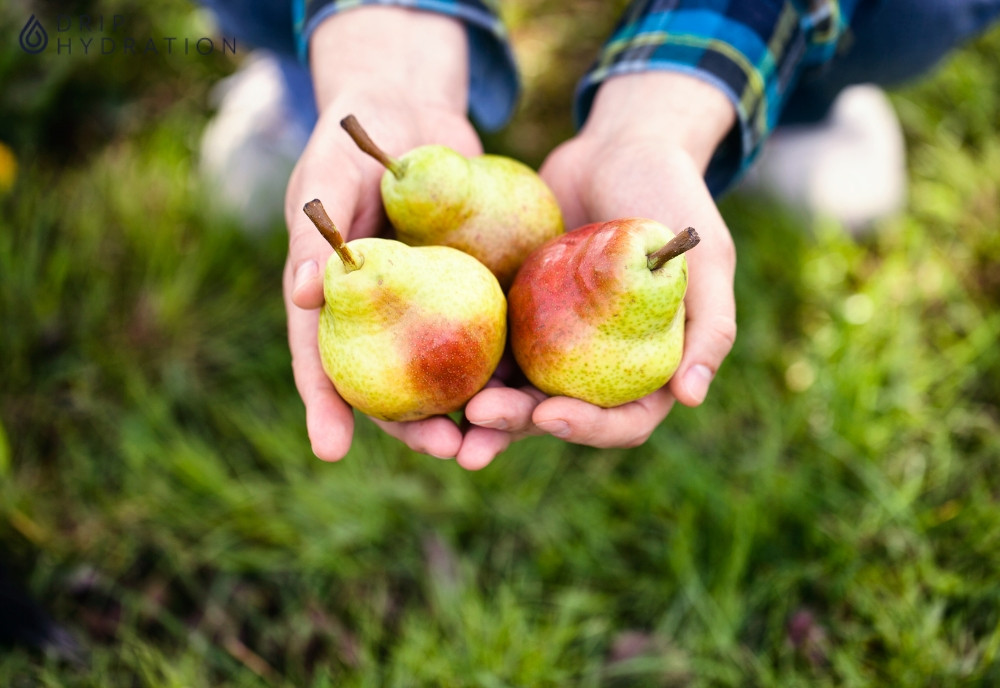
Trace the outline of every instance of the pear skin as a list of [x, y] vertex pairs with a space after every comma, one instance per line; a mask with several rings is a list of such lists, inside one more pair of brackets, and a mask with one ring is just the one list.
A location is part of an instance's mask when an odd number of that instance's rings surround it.
[[526, 259], [508, 294], [511, 347], [517, 363], [533, 385], [550, 396], [570, 396], [608, 409], [635, 400], [663, 387], [674, 373], [683, 354], [685, 310], [683, 300], [687, 284], [687, 260], [674, 250], [687, 250], [697, 243], [697, 234], [690, 228], [676, 238], [665, 225], [645, 218], [625, 218], [605, 223], [587, 225], [548, 242]]
[[506, 300], [493, 274], [473, 257], [447, 246], [410, 247], [396, 240], [365, 238], [348, 242], [327, 261], [324, 276], [325, 304], [320, 314], [318, 337], [322, 366], [342, 398], [353, 407], [370, 416], [388, 421], [410, 421], [458, 410], [488, 382], [502, 355], [506, 334]]
[[504, 156], [482, 155], [468, 158], [445, 146], [426, 145], [415, 148], [396, 159], [390, 157], [374, 144], [352, 115], [341, 123], [364, 151], [381, 162], [386, 168], [380, 187], [384, 208], [399, 240], [413, 246], [444, 245], [459, 249], [475, 257], [492, 271], [504, 290], [508, 288], [525, 257], [546, 241], [565, 232], [562, 215], [554, 195], [534, 170], [520, 162]]

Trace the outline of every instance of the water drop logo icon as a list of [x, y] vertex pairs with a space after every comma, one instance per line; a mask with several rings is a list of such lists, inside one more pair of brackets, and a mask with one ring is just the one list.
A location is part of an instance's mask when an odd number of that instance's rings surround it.
[[46, 47], [48, 43], [48, 35], [41, 23], [36, 18], [33, 13], [19, 34], [19, 38], [21, 49], [30, 54], [37, 54], [43, 51]]

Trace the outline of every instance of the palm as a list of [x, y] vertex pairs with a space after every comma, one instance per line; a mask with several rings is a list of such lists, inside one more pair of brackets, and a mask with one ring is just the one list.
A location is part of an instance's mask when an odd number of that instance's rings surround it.
[[[628, 216], [650, 217], [677, 229], [689, 225], [697, 226], [705, 244], [689, 256], [691, 282], [686, 300], [689, 316], [689, 334], [684, 358], [690, 363], [699, 347], [719, 349], [718, 361], [732, 343], [732, 248], [729, 234], [703, 182], [701, 172], [688, 155], [655, 141], [631, 139], [602, 143], [580, 136], [561, 145], [547, 159], [540, 172], [559, 200], [568, 228]], [[470, 419], [491, 418], [510, 408], [505, 418], [506, 425], [521, 435], [542, 430], [575, 442], [600, 447], [617, 447], [641, 445], [669, 411], [676, 397], [689, 404], [699, 404], [701, 399], [676, 378], [669, 385], [639, 400], [611, 409], [603, 409], [581, 401], [563, 397], [547, 398], [534, 388], [485, 390], [466, 408]]]
[[[380, 165], [360, 152], [339, 124], [341, 117], [356, 113], [374, 139], [391, 155], [399, 155], [422, 144], [433, 143], [447, 145], [469, 156], [481, 153], [481, 143], [466, 118], [433, 108], [414, 105], [408, 107], [368, 101], [330, 110], [318, 124], [292, 176], [286, 194], [286, 217], [290, 234], [290, 246], [284, 281], [290, 347], [296, 383], [306, 407], [307, 426], [314, 451], [323, 458], [338, 459], [348, 451], [353, 433], [353, 411], [339, 396], [321, 366], [317, 341], [319, 309], [323, 302], [321, 269], [332, 250], [311, 225], [301, 209], [311, 198], [320, 198], [345, 238], [380, 235], [387, 229], [378, 188], [383, 171]], [[462, 433], [448, 417], [438, 417], [410, 423], [379, 423], [381, 427], [416, 450], [443, 457], [456, 456], [462, 443]], [[294, 266], [310, 265], [310, 274], [303, 278]]]
[[[290, 207], [285, 213], [293, 217], [299, 206], [298, 200], [307, 201], [312, 188], [325, 185], [338, 195], [334, 203], [324, 202], [331, 207], [335, 222], [348, 239], [381, 234], [386, 230], [379, 192], [380, 179], [385, 170], [381, 165], [360, 151], [339, 124], [340, 115], [352, 114], [346, 107], [340, 114], [327, 117], [319, 123], [291, 179], [286, 197]], [[418, 106], [400, 107], [395, 104], [366, 104], [363, 109], [368, 115], [358, 115], [373, 138], [389, 155], [397, 157], [421, 145], [434, 143], [448, 146], [466, 155], [476, 155], [482, 152], [482, 146], [471, 124], [463, 117], [431, 108]], [[347, 217], [348, 207], [354, 211]]]
[[[565, 214], [568, 227], [630, 216], [652, 217], [675, 229], [698, 223], [698, 218], [708, 214], [715, 214], [715, 206], [704, 187], [699, 170], [682, 153], [666, 154], [643, 141], [626, 142], [616, 146], [601, 146], [582, 138], [576, 138], [557, 148], [544, 163], [541, 173], [558, 198]], [[716, 224], [714, 217], [708, 224]]]

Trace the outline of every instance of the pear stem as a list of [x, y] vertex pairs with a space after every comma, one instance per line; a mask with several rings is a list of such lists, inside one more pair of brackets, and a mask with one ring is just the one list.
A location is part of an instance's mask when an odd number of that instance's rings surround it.
[[318, 199], [314, 199], [304, 205], [303, 210], [341, 259], [347, 272], [355, 271], [361, 268], [364, 262], [363, 256], [354, 253], [348, 246]]
[[678, 233], [666, 244], [661, 248], [647, 255], [648, 268], [652, 271], [658, 270], [669, 261], [692, 249], [700, 242], [700, 238], [696, 231], [693, 227], [688, 227]]
[[361, 150], [375, 159], [390, 171], [397, 179], [401, 179], [403, 175], [403, 167], [397, 159], [391, 157], [375, 144], [353, 114], [350, 114], [340, 121], [341, 125]]

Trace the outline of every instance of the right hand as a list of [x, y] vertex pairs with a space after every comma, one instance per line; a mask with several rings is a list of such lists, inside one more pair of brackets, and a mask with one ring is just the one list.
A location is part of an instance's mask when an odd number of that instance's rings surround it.
[[[483, 148], [466, 116], [468, 79], [465, 29], [457, 20], [429, 13], [395, 8], [363, 7], [341, 13], [325, 21], [312, 36], [310, 53], [320, 118], [288, 184], [284, 211], [289, 232], [289, 251], [283, 277], [283, 289], [288, 319], [288, 333], [295, 383], [306, 408], [306, 424], [313, 451], [322, 460], [339, 460], [350, 448], [354, 424], [352, 408], [342, 400], [322, 368], [317, 341], [319, 310], [323, 303], [323, 270], [332, 250], [302, 211], [304, 203], [319, 197], [345, 239], [377, 235], [387, 228], [378, 185], [385, 169], [358, 149], [338, 122], [354, 113], [375, 141], [391, 155], [398, 156], [417, 146], [430, 143], [446, 145], [465, 155], [479, 155]], [[463, 442], [462, 432], [448, 417], [440, 416], [407, 423], [375, 422], [414, 450], [443, 458], [456, 457]]]

